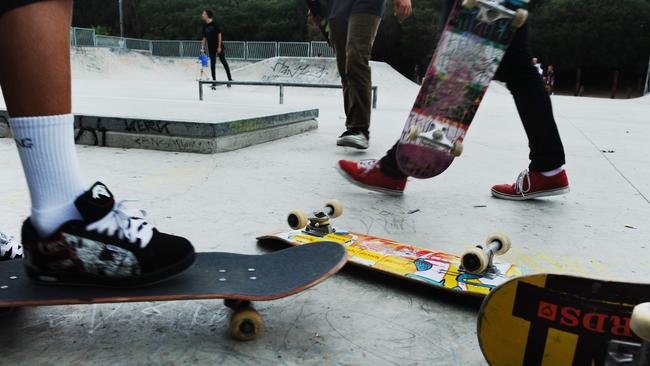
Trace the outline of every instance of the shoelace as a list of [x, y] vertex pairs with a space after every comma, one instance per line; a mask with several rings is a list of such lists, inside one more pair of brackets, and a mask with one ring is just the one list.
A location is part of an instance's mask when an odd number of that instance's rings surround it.
[[14, 238], [6, 235], [0, 232], [0, 258], [3, 258], [8, 252], [12, 252], [10, 259], [13, 259], [17, 257], [21, 257], [23, 254], [23, 248], [21, 244], [13, 240]]
[[140, 248], [145, 248], [149, 243], [153, 235], [154, 226], [145, 221], [144, 217], [146, 213], [140, 209], [141, 216], [135, 216], [127, 212], [124, 203], [134, 201], [119, 201], [114, 207], [106, 216], [98, 221], [88, 225], [86, 229], [110, 236], [116, 236], [121, 240], [125, 239], [134, 245], [139, 239], [140, 243]]
[[[530, 191], [531, 185], [530, 177], [528, 168], [526, 169], [520, 173], [517, 179], [515, 185], [515, 191], [523, 196]], [[525, 182], [526, 184], [527, 182], [527, 188], [523, 188], [526, 186]]]
[[357, 164], [358, 168], [363, 169], [364, 169], [364, 173], [362, 174], [367, 174], [368, 172], [376, 167], [379, 161], [374, 159], [367, 159], [365, 160], [360, 160]]

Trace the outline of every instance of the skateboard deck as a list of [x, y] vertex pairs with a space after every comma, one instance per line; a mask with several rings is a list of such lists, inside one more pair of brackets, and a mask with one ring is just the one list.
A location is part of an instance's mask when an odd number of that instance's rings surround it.
[[148, 287], [124, 289], [72, 286], [55, 286], [41, 285], [30, 280], [25, 273], [22, 260], [0, 262], [0, 307], [12, 307], [81, 304], [186, 300], [211, 299], [227, 299], [226, 305], [235, 310], [231, 322], [231, 332], [234, 337], [241, 340], [253, 339], [260, 333], [262, 326], [261, 316], [250, 306], [250, 301], [264, 301], [278, 299], [293, 295], [318, 284], [336, 273], [346, 263], [346, 250], [340, 245], [333, 242], [320, 246], [294, 248], [262, 255], [249, 255], [215, 252], [197, 254], [195, 263], [186, 271], [171, 279]]
[[514, 279], [502, 285], [488, 295], [484, 301], [478, 317], [478, 336], [482, 351], [489, 364], [493, 366], [535, 366], [540, 365], [557, 366], [650, 365], [650, 353], [650, 349], [633, 331], [646, 338], [650, 337], [650, 303], [636, 309], [636, 316], [632, 316], [635, 305], [650, 301], [650, 284], [625, 283], [563, 275], [545, 274], [535, 274]]
[[473, 274], [465, 271], [461, 268], [461, 257], [456, 255], [358, 233], [339, 231], [321, 237], [309, 234], [300, 229], [286, 232], [278, 232], [258, 237], [259, 242], [269, 242], [278, 241], [295, 246], [306, 244], [321, 243], [326, 241], [339, 243], [345, 246], [348, 251], [349, 263], [360, 266], [419, 283], [468, 295], [484, 296], [497, 286], [516, 276], [520, 276], [526, 272], [525, 268], [507, 263], [494, 262], [496, 273], [492, 275]]
[[493, 261], [494, 256], [506, 253], [510, 247], [510, 239], [503, 234], [492, 234], [483, 246], [478, 246], [467, 251], [460, 256], [358, 233], [353, 233], [334, 229], [329, 219], [338, 218], [343, 212], [343, 207], [338, 200], [330, 200], [320, 209], [313, 212], [310, 216], [299, 210], [292, 210], [287, 217], [287, 223], [293, 230], [286, 232], [278, 232], [258, 237], [258, 242], [279, 242], [294, 246], [302, 246], [306, 244], [319, 244], [323, 242], [334, 242], [343, 245], [347, 250], [350, 263], [419, 283], [468, 295], [484, 296], [497, 286], [511, 278], [527, 273], [525, 268], [511, 264]]
[[454, 6], [423, 80], [421, 88], [400, 137], [397, 149], [397, 162], [404, 174], [418, 178], [429, 178], [439, 175], [449, 167], [455, 158], [462, 153], [462, 143], [489, 84], [493, 79], [504, 55], [517, 29], [525, 23], [528, 12], [520, 8], [527, 5], [528, 0], [458, 0]]

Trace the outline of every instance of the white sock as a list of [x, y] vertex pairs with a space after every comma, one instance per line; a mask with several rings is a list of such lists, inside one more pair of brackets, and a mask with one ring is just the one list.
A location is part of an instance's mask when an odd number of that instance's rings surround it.
[[31, 212], [31, 221], [40, 236], [45, 237], [50, 235], [64, 223], [73, 219], [81, 219], [80, 214], [74, 205], [75, 199], [82, 194], [85, 190], [81, 177], [75, 146], [74, 135], [73, 114], [48, 116], [12, 118], [8, 119], [16, 143], [29, 189], [32, 207]]
[[540, 172], [543, 176], [547, 177], [551, 177], [556, 175], [560, 173], [564, 170], [564, 166], [562, 166], [558, 168], [550, 171]]

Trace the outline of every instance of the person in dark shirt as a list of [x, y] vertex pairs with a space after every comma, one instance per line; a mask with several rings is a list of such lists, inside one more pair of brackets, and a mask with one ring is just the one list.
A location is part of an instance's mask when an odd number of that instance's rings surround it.
[[[523, 170], [513, 184], [502, 184], [493, 186], [491, 192], [494, 197], [518, 201], [547, 196], [560, 195], [569, 192], [569, 182], [564, 168], [565, 155], [563, 146], [554, 117], [551, 102], [540, 74], [533, 64], [528, 48], [528, 22], [515, 33], [515, 35], [494, 78], [505, 82], [513, 97], [529, 141], [530, 155], [530, 163], [528, 169]], [[407, 182], [407, 177], [399, 168], [396, 158], [396, 143], [381, 160], [370, 159], [357, 162], [345, 160], [338, 161], [337, 167], [340, 173], [349, 181], [361, 187], [393, 195], [402, 195]], [[441, 13], [443, 26], [451, 12], [455, 2], [451, 0], [444, 0]]]
[[[309, 13], [308, 18], [315, 25], [321, 25], [325, 16], [329, 21], [329, 31], [330, 43], [334, 48], [336, 55], [337, 66], [342, 82], [344, 98], [344, 106], [346, 117], [346, 130], [337, 140], [337, 146], [346, 146], [361, 149], [367, 149], [369, 145], [369, 133], [371, 113], [371, 99], [372, 93], [371, 70], [369, 62], [374, 41], [385, 7], [385, 0], [329, 0], [329, 14], [316, 13], [321, 9], [320, 0], [308, 0]], [[411, 15], [411, 0], [393, 0], [394, 6], [393, 12], [401, 21]]]
[[[205, 23], [202, 29], [202, 36], [201, 51], [204, 52], [207, 44], [208, 55], [210, 59], [210, 63], [212, 79], [216, 80], [215, 70], [216, 60], [217, 55], [227, 75], [228, 80], [232, 80], [231, 74], [228, 63], [225, 57], [225, 52], [222, 34], [220, 26], [214, 20], [214, 15], [212, 11], [207, 9], [202, 12], [202, 19]], [[232, 87], [229, 83], [227, 87]], [[215, 89], [214, 85], [211, 89]]]

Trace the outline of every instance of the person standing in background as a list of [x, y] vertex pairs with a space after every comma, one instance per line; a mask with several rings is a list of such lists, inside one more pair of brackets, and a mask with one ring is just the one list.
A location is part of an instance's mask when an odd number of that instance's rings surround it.
[[[205, 9], [202, 13], [202, 19], [205, 23], [202, 30], [201, 52], [205, 52], [207, 46], [210, 63], [212, 78], [212, 80], [216, 80], [215, 68], [216, 64], [217, 55], [226, 73], [228, 80], [232, 81], [230, 69], [227, 61], [225, 57], [225, 50], [223, 44], [223, 38], [220, 26], [214, 20], [214, 13], [210, 10]], [[232, 87], [229, 83], [227, 87]], [[211, 89], [215, 89], [214, 84]]]
[[555, 78], [555, 74], [553, 65], [548, 65], [544, 78], [547, 90], [549, 95], [553, 95], [554, 93]]
[[538, 58], [534, 57], [532, 60], [533, 65], [541, 76], [542, 75], [544, 74], [541, 62], [539, 62]]
[[[336, 55], [337, 66], [342, 82], [344, 98], [344, 108], [346, 116], [346, 130], [337, 140], [337, 145], [351, 147], [359, 149], [367, 149], [369, 145], [369, 133], [371, 114], [372, 84], [371, 77], [371, 69], [369, 63], [374, 42], [385, 7], [385, 0], [329, 0], [329, 14], [322, 14], [316, 13], [321, 9], [319, 0], [308, 0], [309, 12], [308, 17], [311, 22], [318, 26], [324, 17], [328, 17], [330, 43], [334, 48]], [[393, 14], [402, 21], [410, 16], [412, 11], [411, 0], [394, 0]]]

